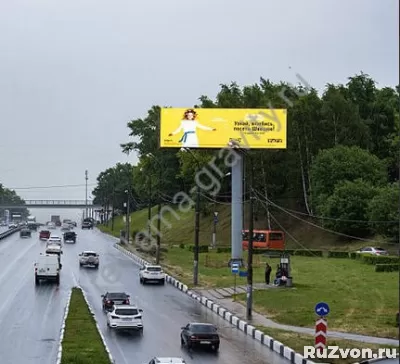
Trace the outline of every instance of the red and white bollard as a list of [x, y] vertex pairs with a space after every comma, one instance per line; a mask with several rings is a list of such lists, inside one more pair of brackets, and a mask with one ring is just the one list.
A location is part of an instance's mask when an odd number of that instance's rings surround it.
[[323, 317], [319, 317], [316, 322], [315, 333], [315, 347], [318, 351], [322, 352], [326, 347], [327, 335], [327, 320]]

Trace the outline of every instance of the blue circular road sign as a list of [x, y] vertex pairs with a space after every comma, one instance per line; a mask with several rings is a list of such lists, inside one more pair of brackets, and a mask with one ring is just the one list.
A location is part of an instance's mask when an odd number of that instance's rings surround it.
[[316, 304], [315, 309], [315, 313], [319, 316], [326, 316], [329, 314], [330, 310], [329, 306], [327, 303], [323, 302], [320, 302]]

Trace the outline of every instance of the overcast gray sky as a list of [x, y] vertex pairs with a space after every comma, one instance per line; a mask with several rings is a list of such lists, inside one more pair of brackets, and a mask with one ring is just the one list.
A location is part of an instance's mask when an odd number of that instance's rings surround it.
[[[89, 169], [89, 183], [94, 183], [98, 173], [117, 162], [137, 161], [133, 155], [128, 158], [120, 151], [119, 144], [128, 140], [127, 121], [144, 115], [153, 104], [181, 107], [193, 105], [202, 93], [214, 97], [221, 83], [236, 81], [242, 85], [258, 82], [260, 76], [277, 81], [298, 82], [294, 74], [299, 73], [315, 88], [320, 89], [328, 82], [346, 82], [347, 77], [363, 71], [369, 74], [382, 86], [398, 84], [398, 0], [289, 0], [285, 1], [259, 0], [162, 0], [156, 1], [106, 0], [0, 0], [0, 182], [10, 188], [84, 184], [84, 170]], [[25, 199], [44, 198], [84, 199], [84, 187], [16, 190]]]

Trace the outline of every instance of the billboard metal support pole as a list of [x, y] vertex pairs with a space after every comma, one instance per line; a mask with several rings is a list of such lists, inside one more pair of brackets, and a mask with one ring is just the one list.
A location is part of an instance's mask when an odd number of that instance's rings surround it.
[[88, 170], [85, 170], [85, 218], [89, 217], [88, 216]]
[[231, 216], [231, 242], [232, 260], [238, 260], [242, 259], [243, 252], [242, 247], [243, 214], [243, 155], [240, 154], [239, 160], [236, 164], [232, 166], [232, 172], [231, 176], [232, 184], [232, 193]]

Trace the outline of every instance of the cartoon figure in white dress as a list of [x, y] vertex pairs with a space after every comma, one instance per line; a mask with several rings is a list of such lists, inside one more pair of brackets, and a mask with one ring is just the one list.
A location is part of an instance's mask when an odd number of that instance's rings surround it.
[[184, 114], [179, 127], [173, 132], [168, 135], [171, 136], [175, 135], [182, 131], [183, 131], [183, 135], [179, 141], [182, 145], [182, 147], [195, 148], [199, 147], [198, 136], [197, 138], [196, 129], [198, 128], [204, 130], [210, 131], [214, 131], [217, 129], [201, 125], [196, 119], [197, 115], [196, 111], [192, 109], [187, 109]]

